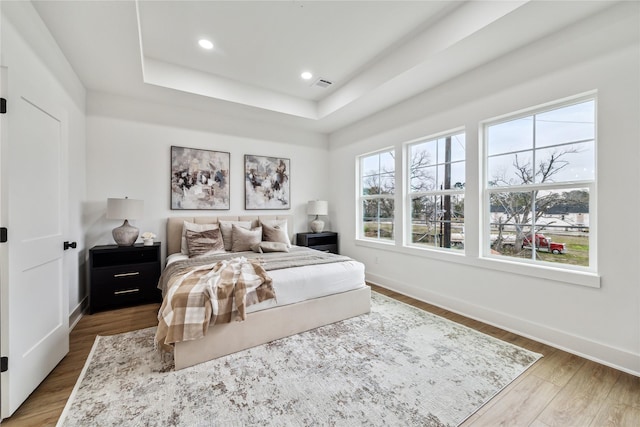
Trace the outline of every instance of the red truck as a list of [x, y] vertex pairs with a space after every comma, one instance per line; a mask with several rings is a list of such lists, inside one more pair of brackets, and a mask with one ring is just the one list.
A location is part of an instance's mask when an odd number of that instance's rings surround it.
[[[554, 254], [564, 254], [566, 251], [566, 244], [553, 242], [541, 233], [536, 233], [534, 239], [534, 243], [537, 250], [545, 252], [550, 252]], [[529, 234], [524, 237], [523, 242], [523, 248], [532, 249], [532, 241], [531, 234]]]

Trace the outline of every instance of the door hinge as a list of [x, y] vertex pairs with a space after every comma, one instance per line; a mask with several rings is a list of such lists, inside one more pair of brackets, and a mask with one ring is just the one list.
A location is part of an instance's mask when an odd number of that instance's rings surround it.
[[5, 356], [0, 358], [0, 372], [6, 372], [8, 369], [8, 357]]
[[4, 243], [7, 242], [8, 238], [7, 228], [5, 227], [0, 227], [0, 243]]
[[0, 114], [5, 114], [7, 111], [7, 102], [5, 98], [0, 98]]

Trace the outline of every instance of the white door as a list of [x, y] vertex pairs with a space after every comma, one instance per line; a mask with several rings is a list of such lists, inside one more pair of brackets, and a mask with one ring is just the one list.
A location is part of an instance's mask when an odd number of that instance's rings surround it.
[[64, 114], [55, 110], [55, 101], [29, 92], [29, 83], [26, 78], [5, 68], [3, 73], [3, 97], [7, 98], [7, 114], [1, 115], [2, 129], [1, 173], [2, 195], [0, 225], [8, 228], [8, 243], [2, 243], [2, 257], [0, 261], [2, 298], [0, 311], [2, 356], [8, 356], [8, 370], [1, 374], [1, 418], [9, 417], [68, 352], [69, 344], [67, 287], [64, 280], [63, 257], [63, 232], [66, 225], [66, 177], [65, 166], [66, 126]]

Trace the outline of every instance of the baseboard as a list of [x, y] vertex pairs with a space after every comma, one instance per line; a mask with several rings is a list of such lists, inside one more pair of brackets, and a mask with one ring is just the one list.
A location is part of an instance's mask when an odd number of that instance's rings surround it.
[[69, 332], [71, 332], [80, 320], [82, 317], [88, 306], [88, 297], [84, 297], [76, 306], [69, 316]]
[[488, 309], [465, 300], [435, 293], [423, 288], [399, 282], [387, 277], [375, 274], [366, 273], [366, 281], [413, 298], [505, 330], [596, 362], [636, 376], [640, 376], [640, 355], [579, 336], [572, 334], [505, 313]]

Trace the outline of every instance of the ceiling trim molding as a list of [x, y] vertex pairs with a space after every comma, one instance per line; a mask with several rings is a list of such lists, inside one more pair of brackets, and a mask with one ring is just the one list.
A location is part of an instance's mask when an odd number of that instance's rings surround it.
[[[412, 69], [419, 67], [435, 55], [448, 49], [530, 1], [498, 2], [484, 3], [479, 6], [472, 3], [464, 3], [455, 9], [402, 48], [382, 58], [366, 72], [353, 79], [326, 97], [318, 101], [306, 100], [272, 91], [150, 57], [144, 54], [143, 19], [139, 5], [139, 0], [135, 0], [142, 73], [144, 83], [294, 116], [317, 121], [335, 113], [353, 104], [369, 103], [372, 98], [388, 100], [382, 104], [384, 108], [403, 99], [405, 90], [396, 91], [397, 96], [387, 96], [389, 92], [388, 87], [407, 85], [414, 86], [406, 81], [406, 77]], [[382, 96], [374, 97], [379, 92]]]
[[144, 65], [144, 82], [150, 84], [217, 99], [241, 104], [277, 112], [314, 120], [318, 120], [317, 105], [314, 101], [309, 101], [240, 83], [235, 81], [200, 71], [143, 56], [142, 61]]

